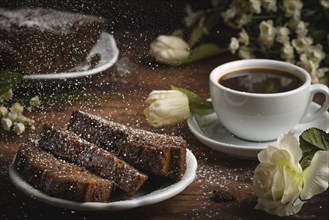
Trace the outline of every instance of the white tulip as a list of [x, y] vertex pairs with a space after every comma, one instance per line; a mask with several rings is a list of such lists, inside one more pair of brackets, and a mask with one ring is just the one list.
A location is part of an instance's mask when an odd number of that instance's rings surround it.
[[162, 63], [176, 65], [184, 63], [188, 58], [190, 54], [190, 51], [188, 43], [186, 42], [181, 38], [174, 36], [159, 35], [157, 39], [150, 44], [150, 49], [149, 54], [157, 60]]
[[152, 126], [157, 127], [173, 124], [180, 122], [187, 119], [190, 115], [189, 104], [187, 96], [181, 92], [176, 90], [156, 90], [151, 92], [145, 102], [150, 105], [143, 111], [148, 121]]

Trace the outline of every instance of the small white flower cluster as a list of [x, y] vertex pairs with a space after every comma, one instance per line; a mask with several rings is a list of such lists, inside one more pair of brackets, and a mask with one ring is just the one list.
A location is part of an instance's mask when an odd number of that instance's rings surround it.
[[[12, 99], [13, 95], [11, 88], [9, 91], [1, 95], [0, 96], [0, 117], [2, 128], [6, 131], [13, 131], [17, 134], [19, 135], [23, 133], [27, 128], [34, 130], [35, 128], [35, 121], [23, 115], [24, 109], [24, 108], [20, 103], [16, 102], [11, 105], [11, 107], [6, 107], [4, 103], [4, 101]], [[40, 103], [39, 97], [35, 96], [36, 97], [31, 98], [29, 104], [31, 105], [26, 109], [30, 110], [33, 107], [39, 105]]]
[[[245, 59], [254, 58], [260, 55], [265, 55], [269, 57], [286, 61], [300, 66], [309, 72], [312, 77], [313, 83], [318, 83], [320, 79], [325, 76], [325, 73], [329, 71], [328, 64], [324, 65], [326, 54], [324, 47], [329, 48], [329, 33], [327, 33], [327, 42], [317, 42], [311, 35], [312, 21], [303, 21], [303, 12], [304, 6], [302, 0], [285, 0], [281, 1], [271, 0], [233, 0], [227, 9], [220, 13], [225, 23], [241, 30], [238, 37], [233, 37], [229, 45], [229, 49], [233, 54], [237, 53], [240, 58]], [[316, 8], [320, 13], [329, 9], [329, 0], [322, 0], [318, 2], [313, 2]], [[316, 25], [329, 25], [326, 23]]]

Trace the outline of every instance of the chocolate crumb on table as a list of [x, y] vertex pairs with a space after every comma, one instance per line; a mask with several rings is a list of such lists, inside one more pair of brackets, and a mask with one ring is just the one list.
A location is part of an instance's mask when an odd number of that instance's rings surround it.
[[231, 193], [230, 192], [219, 189], [213, 191], [213, 200], [217, 202], [228, 202], [235, 201], [237, 199], [236, 196], [235, 196]]

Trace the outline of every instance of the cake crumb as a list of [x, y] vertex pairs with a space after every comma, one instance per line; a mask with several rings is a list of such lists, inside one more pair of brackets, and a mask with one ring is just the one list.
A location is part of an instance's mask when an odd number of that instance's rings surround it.
[[219, 202], [228, 202], [235, 201], [237, 199], [236, 196], [231, 193], [230, 192], [219, 189], [217, 189], [213, 191], [213, 197], [212, 197], [214, 201]]

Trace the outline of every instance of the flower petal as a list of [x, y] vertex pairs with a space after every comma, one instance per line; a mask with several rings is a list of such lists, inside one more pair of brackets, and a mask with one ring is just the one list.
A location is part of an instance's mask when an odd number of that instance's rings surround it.
[[329, 151], [317, 151], [314, 155], [314, 156], [309, 167], [306, 168], [303, 174], [304, 178], [304, 186], [300, 195], [301, 200], [305, 200], [309, 199], [315, 195], [325, 191], [328, 187], [329, 177]]
[[285, 166], [283, 169], [284, 181], [285, 185], [284, 188], [284, 192], [281, 199], [281, 202], [284, 204], [297, 198], [299, 195], [302, 189], [302, 170], [296, 169], [295, 172], [292, 172], [290, 167]]
[[297, 198], [298, 199], [293, 199], [293, 200], [286, 204], [282, 204], [280, 200], [278, 201], [269, 200], [263, 197], [259, 197], [257, 200], [257, 204], [255, 208], [255, 209], [262, 210], [266, 211], [267, 213], [279, 216], [287, 216], [295, 214], [299, 212], [302, 207], [304, 202], [303, 202]]
[[278, 142], [278, 148], [280, 149], [284, 149], [290, 152], [290, 154], [294, 156], [295, 158], [295, 163], [298, 163], [302, 157], [302, 151], [300, 148], [299, 143], [296, 137], [295, 138], [295, 134], [294, 130], [290, 130], [288, 133], [283, 135], [279, 137]]
[[145, 107], [144, 113], [148, 121], [152, 126], [157, 127], [173, 124], [180, 122], [188, 118], [190, 113], [189, 108], [188, 99], [186, 95], [179, 91], [175, 90], [156, 90], [151, 92], [145, 102], [150, 105], [146, 109]]

